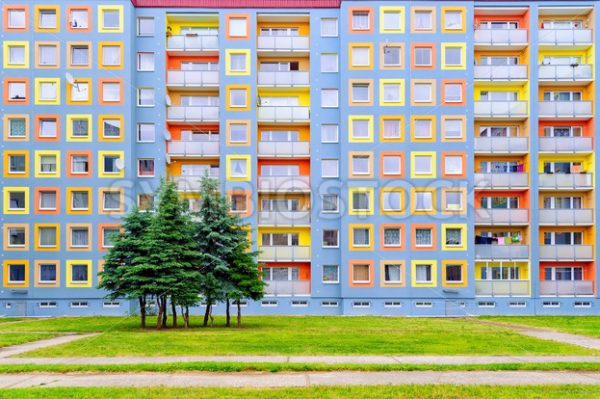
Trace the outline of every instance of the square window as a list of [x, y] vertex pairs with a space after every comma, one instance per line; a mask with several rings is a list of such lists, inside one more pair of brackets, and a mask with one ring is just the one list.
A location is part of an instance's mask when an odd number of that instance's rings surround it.
[[351, 22], [352, 26], [352, 30], [370, 30], [370, 11], [352, 11], [352, 18]]
[[446, 228], [445, 231], [445, 245], [447, 246], [458, 247], [462, 246], [462, 229], [460, 228]]
[[444, 87], [444, 102], [457, 102], [459, 103], [463, 101], [462, 96], [463, 89], [463, 85], [459, 83], [447, 83], [443, 85]]
[[415, 269], [415, 279], [416, 283], [430, 283], [433, 281], [432, 278], [432, 265], [430, 264], [416, 264]]
[[433, 170], [433, 157], [429, 155], [414, 155], [414, 163], [415, 169], [414, 173], [418, 175], [428, 175], [432, 174]]
[[322, 281], [325, 284], [332, 284], [339, 283], [339, 266], [337, 265], [324, 265], [322, 266], [323, 270], [323, 274]]
[[57, 17], [55, 9], [40, 9], [38, 15], [38, 28], [43, 29], [57, 29]]
[[444, 194], [445, 211], [459, 211], [463, 210], [463, 196], [462, 192], [458, 191], [445, 191]]
[[243, 17], [233, 17], [229, 18], [228, 25], [228, 31], [229, 37], [235, 38], [239, 38], [248, 36], [248, 19]]
[[382, 49], [383, 55], [383, 67], [402, 67], [402, 47], [398, 46], [385, 45]]
[[246, 89], [231, 89], [230, 92], [230, 107], [239, 108], [243, 108], [247, 107], [247, 98], [248, 90]]
[[352, 155], [351, 160], [351, 165], [352, 167], [351, 174], [356, 175], [369, 175], [371, 172], [371, 155]]
[[430, 83], [413, 83], [413, 98], [414, 102], [420, 103], [424, 102], [427, 103], [431, 103], [433, 99], [432, 100], [433, 92], [433, 85]]
[[9, 29], [27, 29], [26, 13], [25, 9], [14, 9], [12, 8], [7, 10], [7, 25]]
[[89, 120], [86, 118], [73, 118], [72, 121], [72, 136], [75, 138], [87, 138], [89, 135]]
[[56, 82], [40, 81], [39, 84], [39, 101], [57, 101], [57, 94], [58, 86]]
[[356, 192], [352, 192], [352, 212], [367, 212], [371, 209], [370, 202], [370, 192], [358, 192], [354, 191]]
[[321, 37], [337, 37], [338, 35], [338, 19], [336, 18], [321, 18]]
[[12, 66], [24, 66], [26, 63], [26, 50], [24, 45], [8, 45], [8, 64]]
[[370, 121], [362, 119], [353, 119], [351, 123], [352, 123], [352, 139], [368, 139], [370, 136]]
[[462, 66], [462, 47], [445, 47], [444, 52], [445, 57], [444, 58], [446, 66]]
[[370, 102], [370, 83], [352, 83], [351, 102]]
[[433, 15], [432, 11], [422, 10], [415, 10], [414, 13], [414, 20], [413, 18], [414, 26], [414, 31], [429, 31], [433, 29]]
[[322, 200], [322, 212], [326, 212], [333, 213], [339, 212], [339, 196], [336, 194], [323, 194], [321, 198]]
[[229, 141], [232, 143], [247, 143], [248, 141], [249, 128], [248, 124], [244, 123], [231, 123], [229, 126], [229, 135], [230, 133]]
[[81, 82], [75, 81], [70, 90], [71, 97], [69, 101], [76, 102], [87, 102], [90, 100], [89, 95], [90, 95], [89, 88], [89, 82]]
[[449, 175], [463, 175], [463, 157], [459, 155], [455, 156], [454, 155], [450, 156], [444, 156], [444, 174]]
[[446, 118], [443, 122], [444, 137], [448, 139], [459, 139], [463, 138], [463, 125], [464, 127], [463, 119]]
[[9, 81], [8, 84], [8, 97], [11, 102], [23, 102], [27, 101], [27, 85], [25, 82], [21, 82]]
[[24, 248], [26, 245], [26, 231], [25, 227], [19, 227], [13, 226], [15, 227], [8, 227], [7, 236], [8, 234], [8, 247], [13, 248]]
[[73, 263], [75, 264], [71, 264], [71, 283], [80, 284], [87, 283], [89, 278], [88, 271], [88, 264], [79, 264]]
[[37, 46], [38, 52], [38, 66], [43, 67], [58, 66], [57, 60], [58, 56], [57, 58], [58, 49], [56, 45], [42, 44]]
[[38, 124], [38, 138], [56, 138], [58, 135], [58, 122], [56, 118], [40, 118]]
[[384, 191], [382, 195], [383, 195], [383, 210], [391, 212], [400, 212], [403, 210], [402, 205], [402, 193], [398, 191]]
[[247, 165], [247, 160], [245, 159], [231, 159], [231, 177], [236, 178], [245, 178], [248, 176]]
[[398, 227], [385, 227], [383, 230], [383, 247], [400, 247], [402, 246], [401, 242], [402, 238], [401, 233], [401, 229]]
[[113, 139], [121, 137], [122, 124], [122, 120], [117, 118], [114, 119], [110, 118], [102, 118], [102, 137], [106, 139]]
[[153, 177], [155, 174], [155, 162], [153, 158], [149, 158], [151, 159], [138, 159], [138, 176], [143, 177]]
[[137, 36], [154, 36], [155, 30], [155, 24], [154, 17], [137, 17]]
[[461, 264], [455, 264], [447, 263], [449, 264], [445, 264], [445, 274], [446, 282], [453, 283], [462, 283], [463, 279], [462, 272], [463, 274], [463, 268]]
[[151, 52], [137, 52], [137, 71], [155, 71], [155, 53]]
[[70, 227], [70, 241], [69, 246], [73, 248], [89, 248], [89, 228], [84, 226], [77, 226], [75, 227]]
[[399, 155], [383, 155], [383, 175], [402, 175], [402, 157]]
[[432, 65], [433, 53], [433, 49], [430, 47], [414, 47], [413, 51], [414, 53], [414, 63], [415, 67], [431, 67]]
[[8, 196], [9, 201], [9, 205], [8, 209], [12, 211], [22, 211], [26, 209], [26, 191], [9, 191]]
[[400, 84], [384, 83], [383, 86], [383, 103], [396, 103], [401, 102], [402, 96], [401, 90], [402, 88]]
[[233, 72], [245, 72], [246, 70], [247, 58], [247, 54], [245, 53], [231, 53], [229, 54], [230, 60], [230, 70]]
[[323, 178], [335, 178], [339, 177], [339, 160], [337, 159], [324, 159], [321, 161], [322, 173], [323, 174], [321, 174]]
[[37, 231], [38, 233], [38, 241], [37, 246], [43, 248], [53, 248], [57, 247], [58, 243], [58, 227], [54, 226], [39, 226]]
[[57, 209], [57, 191], [41, 190], [38, 195], [39, 201], [38, 206], [39, 210], [44, 211], [53, 211]]
[[401, 139], [402, 127], [402, 119], [384, 119], [382, 124], [383, 130], [383, 138], [385, 139], [394, 140]]
[[85, 45], [72, 45], [70, 48], [70, 62], [72, 66], [87, 66], [90, 64], [89, 59], [89, 46]]
[[351, 47], [351, 51], [352, 67], [366, 67], [370, 66], [371, 62], [371, 47]]
[[52, 284], [57, 282], [57, 274], [58, 276], [57, 264], [53, 263], [38, 263], [38, 283], [43, 284]]
[[39, 168], [38, 172], [41, 174], [56, 174], [57, 170], [57, 159], [56, 155], [39, 155]]
[[89, 191], [71, 191], [71, 210], [76, 211], [85, 211], [89, 210]]
[[137, 202], [139, 210], [142, 211], [148, 211], [153, 209], [154, 207], [154, 195], [152, 194], [138, 194]]
[[22, 154], [8, 154], [9, 166], [9, 174], [26, 174], [26, 165], [27, 161], [26, 159], [26, 155]]
[[433, 192], [415, 192], [415, 210], [420, 211], [433, 211]]
[[138, 88], [137, 95], [137, 105], [140, 107], [151, 107], [155, 105], [155, 101], [154, 90], [153, 88]]
[[121, 211], [121, 191], [102, 191], [102, 211]]
[[370, 264], [352, 264], [352, 283], [370, 283]]
[[243, 212], [247, 212], [248, 208], [248, 199], [247, 195], [243, 194], [234, 194], [230, 196], [230, 208], [231, 212], [235, 212], [239, 213]]
[[26, 264], [14, 264], [10, 263], [12, 264], [8, 264], [8, 283], [13, 284], [25, 284], [26, 280]]
[[325, 248], [335, 248], [339, 247], [339, 231], [337, 230], [328, 229], [324, 229], [322, 233], [323, 235], [323, 241], [322, 246]]
[[320, 55], [321, 73], [334, 73], [338, 72], [338, 54], [332, 53], [323, 53]]
[[403, 16], [400, 11], [383, 11], [383, 30], [400, 30], [402, 27], [402, 22]]
[[414, 137], [417, 139], [429, 139], [433, 137], [433, 121], [430, 119], [414, 119]]
[[8, 119], [8, 137], [17, 139], [18, 138], [25, 138], [27, 135], [27, 120], [24, 118], [12, 118], [12, 117]]
[[101, 88], [102, 102], [121, 102], [121, 84], [117, 82], [101, 82]]
[[339, 126], [336, 124], [322, 124], [320, 129], [321, 133], [321, 143], [338, 143], [339, 139]]
[[137, 142], [151, 143], [155, 142], [155, 130], [156, 128], [154, 123], [137, 123]]
[[102, 161], [103, 167], [103, 173], [108, 174], [115, 174], [120, 172], [120, 169], [118, 165], [120, 158], [118, 155], [103, 155], [102, 157], [103, 159], [103, 163]]
[[114, 247], [114, 242], [115, 238], [118, 239], [118, 236], [121, 230], [117, 227], [102, 227], [101, 232], [101, 246], [104, 248], [110, 248]]
[[101, 11], [102, 19], [102, 29], [107, 30], [117, 30], [121, 28], [120, 24], [121, 14], [119, 10], [115, 9], [104, 9]]
[[384, 283], [390, 283], [397, 284], [402, 282], [401, 277], [401, 264], [384, 263]]
[[72, 30], [87, 30], [89, 27], [89, 11], [86, 9], [71, 9], [69, 13], [69, 25]]
[[460, 11], [452, 11], [448, 10], [450, 11], [445, 11], [444, 16], [444, 28], [447, 30], [463, 30], [463, 13]]
[[326, 108], [337, 108], [339, 104], [339, 98], [338, 89], [321, 89], [321, 107]]
[[122, 64], [121, 56], [122, 48], [121, 46], [111, 45], [101, 45], [101, 52], [102, 56], [101, 61], [101, 65], [104, 67], [120, 67]]
[[80, 154], [76, 155], [71, 155], [71, 174], [76, 175], [87, 175], [90, 169], [89, 166], [89, 156], [85, 154]]

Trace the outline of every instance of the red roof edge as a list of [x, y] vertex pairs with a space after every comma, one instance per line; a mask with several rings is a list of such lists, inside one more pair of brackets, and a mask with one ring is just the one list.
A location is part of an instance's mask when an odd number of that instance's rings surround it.
[[339, 8], [341, 4], [341, 0], [131, 0], [134, 6], [139, 7], [172, 7], [176, 8], [181, 7], [212, 8]]

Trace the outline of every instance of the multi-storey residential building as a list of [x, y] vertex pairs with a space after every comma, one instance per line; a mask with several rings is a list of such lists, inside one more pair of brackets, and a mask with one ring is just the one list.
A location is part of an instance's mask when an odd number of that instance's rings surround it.
[[102, 259], [123, 214], [135, 204], [144, 210], [153, 207], [152, 194], [163, 177], [173, 181], [192, 210], [199, 205], [199, 177], [206, 174], [217, 178], [234, 211], [249, 225], [268, 294], [262, 301], [244, 303], [249, 313], [290, 314], [468, 315], [473, 314], [599, 314], [597, 255], [597, 204], [595, 165], [597, 119], [595, 115], [598, 8], [600, 0], [548, 1], [226, 0], [150, 0], [26, 1], [8, 0], [2, 3], [3, 94], [2, 115], [2, 286], [0, 290], [0, 315], [124, 314], [136, 309], [125, 300], [109, 301], [97, 286]]

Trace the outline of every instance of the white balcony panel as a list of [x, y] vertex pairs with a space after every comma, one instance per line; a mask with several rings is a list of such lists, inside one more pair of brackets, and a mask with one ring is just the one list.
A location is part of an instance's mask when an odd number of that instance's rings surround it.
[[539, 253], [540, 260], [547, 261], [589, 261], [593, 260], [593, 245], [541, 245]]
[[171, 70], [167, 71], [167, 85], [170, 86], [193, 87], [209, 87], [218, 86], [219, 82], [219, 71], [193, 71]]
[[193, 122], [219, 122], [219, 106], [172, 106], [167, 108], [167, 119], [170, 121]]
[[310, 176], [262, 176], [258, 178], [258, 190], [265, 192], [310, 192]]
[[591, 80], [593, 76], [593, 70], [592, 65], [582, 65], [539, 65], [538, 76], [539, 80], [554, 81], [578, 81], [582, 80], [584, 81]]
[[475, 173], [474, 183], [476, 188], [502, 188], [515, 189], [528, 187], [528, 174], [523, 172], [519, 173]]
[[592, 174], [590, 173], [569, 174], [561, 173], [554, 174], [539, 174], [539, 189], [591, 189], [593, 184]]
[[310, 281], [306, 280], [306, 281], [297, 280], [295, 281], [266, 281], [265, 292], [266, 296], [305, 296], [310, 294]]
[[475, 256], [476, 260], [523, 260], [529, 258], [529, 245], [499, 245], [477, 244], [475, 246]]
[[309, 122], [309, 106], [258, 106], [258, 118], [259, 122]]
[[542, 118], [592, 118], [592, 101], [539, 101], [539, 116]]
[[481, 153], [508, 153], [506, 154], [515, 153], [527, 153], [528, 149], [529, 137], [475, 137], [475, 151]]
[[258, 143], [258, 156], [279, 157], [307, 157], [310, 153], [309, 142], [266, 142], [262, 141]]
[[258, 51], [309, 51], [309, 40], [308, 36], [258, 36]]
[[259, 261], [270, 261], [274, 262], [283, 261], [310, 261], [310, 246], [260, 246], [258, 258]]
[[493, 281], [485, 280], [479, 280], [475, 282], [475, 296], [530, 296], [530, 280], [497, 280]]
[[474, 76], [476, 80], [502, 81], [519, 80], [527, 80], [528, 74], [527, 65], [476, 65], [474, 68]]
[[219, 43], [218, 36], [214, 35], [195, 35], [176, 35], [167, 37], [167, 50], [203, 51], [219, 51]]
[[593, 31], [590, 29], [540, 29], [538, 32], [538, 37], [539, 45], [549, 45], [572, 46], [591, 45], [593, 40]]
[[219, 150], [220, 146], [218, 141], [210, 142], [186, 141], [172, 141], [167, 144], [168, 148], [167, 153], [172, 156], [180, 156], [203, 157], [214, 157], [219, 155]]
[[261, 86], [284, 87], [305, 86], [309, 86], [309, 72], [301, 71], [277, 71], [273, 72], [258, 72], [258, 84]]
[[[172, 176], [169, 180], [175, 183], [178, 191], [189, 192], [193, 192], [200, 191], [201, 187], [201, 182], [202, 176]], [[210, 177], [217, 179], [219, 179], [219, 170], [211, 170]]]
[[594, 282], [586, 280], [573, 280], [569, 281], [561, 280], [545, 280], [540, 282], [540, 295], [549, 296], [590, 296], [594, 294]]
[[526, 45], [528, 41], [528, 33], [526, 29], [475, 29], [474, 41], [475, 45], [505, 46], [518, 45]]
[[489, 209], [477, 208], [475, 211], [475, 223], [481, 225], [525, 225], [529, 223], [529, 209]]
[[258, 214], [258, 224], [266, 226], [303, 226], [310, 225], [310, 211], [260, 211]]
[[486, 118], [523, 118], [527, 117], [527, 101], [475, 101], [474, 108], [475, 117]]
[[593, 151], [592, 137], [540, 137], [539, 142], [539, 152], [564, 153], [591, 152]]
[[594, 224], [593, 215], [593, 209], [539, 209], [539, 225], [562, 226], [577, 226], [592, 225]]

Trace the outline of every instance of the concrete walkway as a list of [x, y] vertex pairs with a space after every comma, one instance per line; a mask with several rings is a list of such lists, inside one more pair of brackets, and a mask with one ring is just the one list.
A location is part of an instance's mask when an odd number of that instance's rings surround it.
[[332, 372], [310, 373], [152, 373], [88, 374], [14, 374], [0, 375], [0, 388], [45, 387], [145, 387], [155, 386], [178, 387], [251, 387], [256, 388], [279, 387], [294, 387], [352, 385], [389, 385], [422, 384], [483, 385], [553, 385], [570, 384], [595, 385], [600, 384], [600, 373], [564, 372], [505, 371], [491, 372], [435, 372], [425, 371], [423, 372]]
[[264, 363], [303, 364], [343, 364], [386, 365], [396, 364], [417, 365], [452, 365], [495, 364], [516, 363], [520, 364], [533, 363], [558, 363], [562, 362], [577, 363], [600, 363], [600, 356], [263, 356], [252, 355], [248, 356], [155, 356], [91, 357], [22, 358], [10, 358], [6, 357], [0, 358], [0, 365], [19, 365], [26, 364], [49, 365], [113, 365], [205, 362]]
[[85, 338], [90, 338], [99, 334], [94, 333], [92, 334], [70, 335], [62, 335], [57, 337], [35, 341], [29, 342], [27, 343], [0, 348], [0, 360], [34, 350], [66, 343]]
[[574, 345], [595, 350], [600, 350], [600, 339], [596, 338], [572, 334], [559, 332], [551, 330], [539, 329], [517, 329], [516, 332], [528, 336], [540, 339], [554, 341], [566, 344]]

